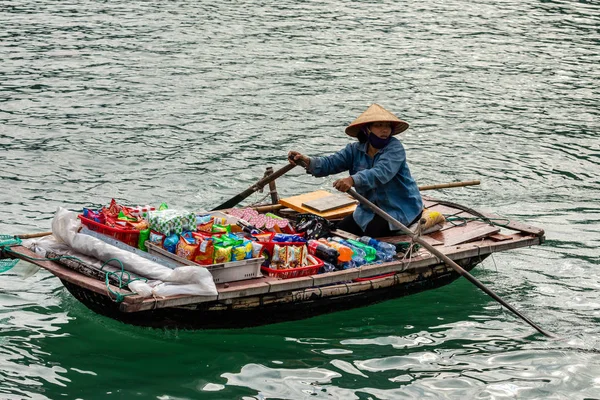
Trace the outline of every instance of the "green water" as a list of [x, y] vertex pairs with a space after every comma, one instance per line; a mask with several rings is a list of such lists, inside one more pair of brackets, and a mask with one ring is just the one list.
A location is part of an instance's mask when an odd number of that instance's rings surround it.
[[[600, 301], [598, 277], [600, 234], [600, 103], [600, 6], [595, 2], [551, 1], [517, 2], [446, 1], [422, 2], [364, 1], [196, 2], [0, 1], [0, 234], [47, 231], [57, 206], [75, 209], [108, 203], [113, 197], [123, 203], [158, 204], [165, 201], [175, 208], [208, 209], [245, 189], [262, 175], [266, 166], [281, 167], [290, 148], [314, 155], [333, 153], [349, 142], [342, 129], [374, 101], [412, 124], [401, 138], [407, 150], [411, 170], [420, 185], [479, 178], [481, 186], [439, 191], [429, 194], [544, 228], [547, 239], [543, 246], [497, 254], [474, 271], [476, 276], [511, 304], [563, 340], [546, 340], [463, 279], [440, 289], [363, 308], [300, 321], [241, 330], [207, 331], [165, 331], [133, 327], [96, 315], [72, 298], [55, 277], [43, 270], [24, 280], [26, 262], [0, 277], [0, 399], [301, 399], [306, 398], [341, 399], [583, 399], [600, 398]], [[287, 196], [330, 186], [335, 177], [315, 179], [295, 169], [277, 182], [280, 193]]]

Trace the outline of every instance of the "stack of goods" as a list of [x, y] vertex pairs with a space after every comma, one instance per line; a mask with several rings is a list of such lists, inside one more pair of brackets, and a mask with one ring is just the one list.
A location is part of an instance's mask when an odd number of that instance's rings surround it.
[[146, 251], [146, 240], [180, 257], [202, 265], [219, 264], [253, 258], [265, 257], [262, 269], [269, 276], [287, 278], [311, 275], [316, 273], [357, 267], [367, 264], [391, 261], [396, 253], [396, 247], [392, 244], [378, 241], [366, 236], [356, 240], [328, 237], [331, 226], [328, 221], [310, 217], [307, 213], [296, 223], [296, 228], [286, 219], [270, 213], [262, 214], [253, 209], [233, 209], [227, 214], [216, 212], [198, 215], [191, 211], [170, 209], [164, 204], [157, 209], [150, 207], [127, 207], [120, 205], [113, 199], [110, 205], [99, 210], [84, 209], [81, 220], [89, 229], [111, 236], [128, 244]]
[[149, 241], [178, 256], [202, 265], [210, 265], [261, 257], [266, 258], [263, 266], [265, 271], [270, 271], [269, 275], [273, 276], [286, 277], [283, 270], [290, 276], [292, 270], [296, 270], [295, 274], [317, 273], [323, 264], [318, 258], [308, 253], [305, 240], [295, 233], [294, 229], [288, 220], [272, 214], [260, 214], [252, 209], [233, 209], [228, 215], [219, 212], [197, 215], [183, 211], [166, 210], [149, 213], [150, 231]]
[[[112, 237], [134, 247], [144, 248], [143, 244], [150, 233], [148, 221], [141, 216], [142, 207], [132, 208], [120, 205], [113, 199], [108, 207], [103, 207], [99, 210], [84, 208], [82, 213], [79, 217], [82, 223], [89, 229]], [[151, 206], [147, 206], [143, 209], [153, 209]]]

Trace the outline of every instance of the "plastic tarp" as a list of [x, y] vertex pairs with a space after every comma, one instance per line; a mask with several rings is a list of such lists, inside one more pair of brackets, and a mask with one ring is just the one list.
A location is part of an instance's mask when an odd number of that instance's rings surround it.
[[[52, 222], [52, 232], [56, 243], [52, 244], [54, 248], [63, 244], [78, 253], [86, 255], [103, 262], [116, 259], [122, 263], [125, 270], [157, 282], [134, 281], [128, 285], [129, 289], [144, 297], [155, 296], [187, 295], [208, 296], [216, 296], [218, 293], [211, 274], [206, 268], [191, 266], [183, 266], [173, 269], [166, 267], [127, 251], [118, 248], [91, 236], [78, 233], [82, 223], [77, 217], [77, 213], [59, 207]], [[44, 241], [37, 241], [36, 246], [44, 248]], [[118, 266], [118, 262], [110, 261], [111, 266]]]

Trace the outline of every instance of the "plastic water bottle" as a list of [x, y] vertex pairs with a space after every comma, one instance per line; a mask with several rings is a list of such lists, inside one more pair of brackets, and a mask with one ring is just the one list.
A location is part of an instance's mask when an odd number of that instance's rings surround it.
[[357, 247], [362, 249], [365, 253], [365, 260], [370, 263], [371, 262], [375, 261], [376, 257], [377, 250], [374, 248], [368, 245], [356, 240], [349, 239], [348, 242]]
[[328, 263], [337, 264], [339, 253], [337, 250], [316, 240], [309, 240], [307, 248], [309, 253], [315, 256]]
[[338, 259], [338, 263], [344, 263], [349, 261], [352, 259], [353, 253], [352, 249], [340, 243], [333, 241], [328, 241], [322, 238], [318, 241], [338, 251], [339, 254]]
[[366, 259], [366, 254], [364, 250], [356, 246], [341, 238], [337, 237], [334, 237], [330, 240], [339, 243], [351, 249], [353, 252], [352, 260], [356, 265], [358, 267], [367, 263], [365, 257]]
[[379, 241], [368, 236], [364, 236], [359, 239], [360, 242], [372, 247], [376, 249], [378, 253], [383, 253], [378, 257], [385, 261], [389, 261], [395, 256], [396, 252], [396, 246], [390, 243], [384, 242]]
[[321, 267], [318, 273], [325, 273], [335, 271], [336, 269], [335, 265], [332, 264], [325, 261], [323, 267]]

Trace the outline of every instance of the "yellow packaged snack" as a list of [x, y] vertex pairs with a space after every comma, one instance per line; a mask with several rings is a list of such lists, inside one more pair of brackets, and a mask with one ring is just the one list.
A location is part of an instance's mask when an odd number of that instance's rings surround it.
[[227, 247], [216, 244], [215, 243], [214, 250], [214, 264], [229, 262], [231, 261], [232, 253], [232, 247], [230, 246]]

